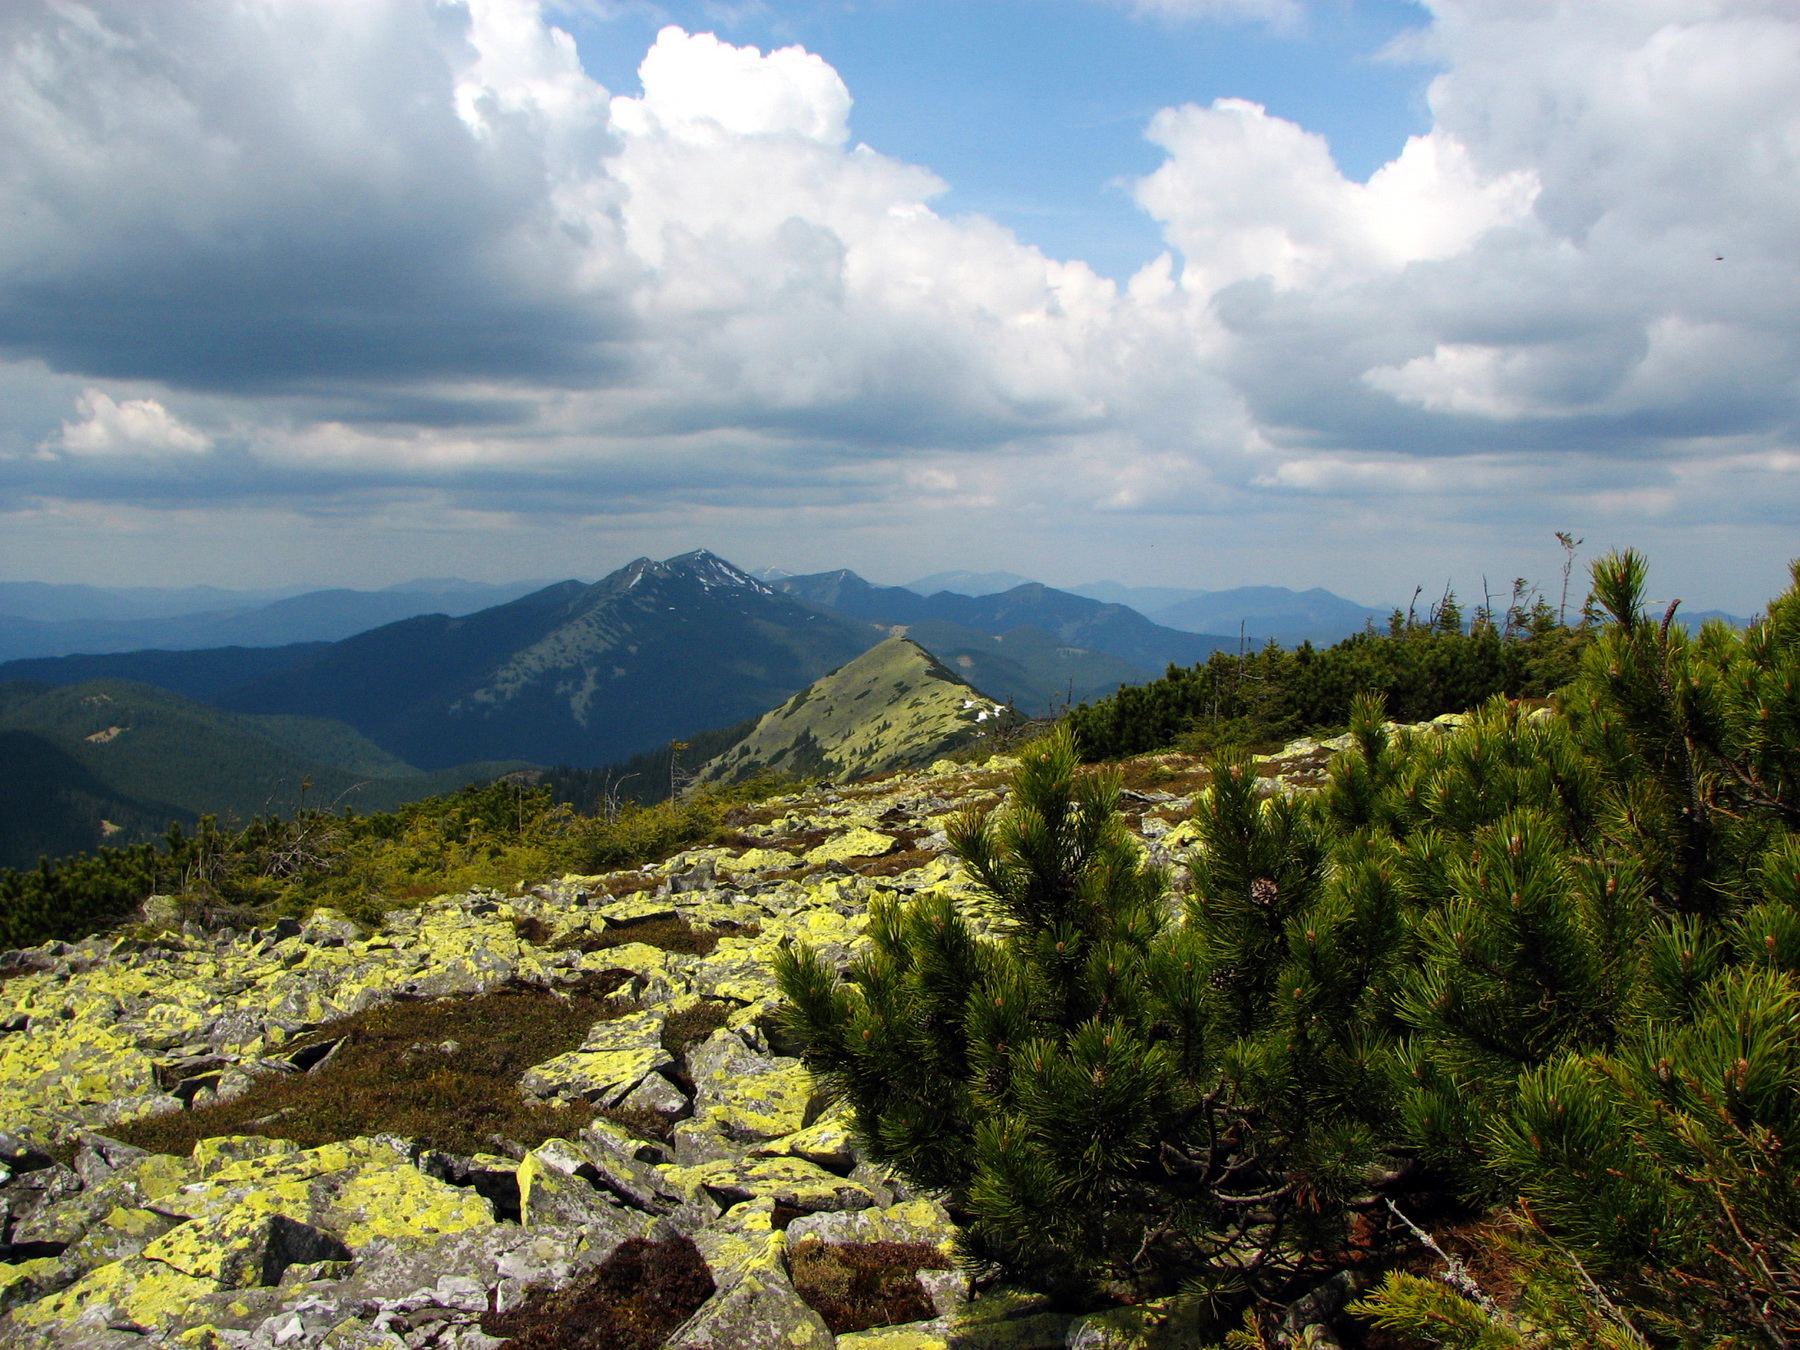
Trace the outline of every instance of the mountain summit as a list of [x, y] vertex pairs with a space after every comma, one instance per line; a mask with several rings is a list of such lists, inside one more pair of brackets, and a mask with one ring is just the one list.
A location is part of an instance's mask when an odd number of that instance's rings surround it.
[[997, 727], [1006, 710], [961, 680], [930, 653], [905, 637], [893, 637], [810, 685], [785, 704], [764, 715], [744, 739], [704, 765], [697, 778], [702, 782], [733, 782], [768, 771], [848, 781], [924, 764], [974, 739], [983, 728]]
[[642, 557], [590, 586], [568, 581], [460, 619], [433, 614], [390, 624], [339, 642], [292, 667], [249, 684], [221, 701], [236, 711], [327, 716], [347, 723], [392, 753], [425, 768], [500, 757], [585, 765], [609, 764], [705, 726], [744, 720], [782, 702], [822, 674], [855, 658], [883, 636], [870, 625], [781, 594], [704, 549], [659, 562]]

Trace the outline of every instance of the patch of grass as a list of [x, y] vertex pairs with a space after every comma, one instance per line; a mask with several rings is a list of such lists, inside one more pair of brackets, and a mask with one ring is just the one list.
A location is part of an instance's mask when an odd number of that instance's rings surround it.
[[928, 849], [904, 849], [866, 862], [855, 862], [851, 864], [853, 870], [866, 877], [891, 877], [924, 866], [934, 860], [938, 855], [936, 851]]
[[1120, 773], [1122, 785], [1128, 789], [1147, 792], [1160, 791], [1180, 795], [1192, 794], [1210, 784], [1211, 775], [1203, 759], [1185, 754], [1166, 754], [1138, 757], [1122, 761], [1115, 766]]
[[662, 1037], [662, 1047], [679, 1061], [689, 1048], [726, 1024], [733, 1009], [732, 1005], [720, 1000], [705, 999], [690, 1008], [670, 1015], [665, 1022]]
[[292, 1050], [342, 1039], [333, 1055], [313, 1072], [264, 1077], [240, 1098], [133, 1122], [113, 1131], [122, 1140], [159, 1153], [186, 1154], [200, 1138], [244, 1133], [289, 1139], [305, 1147], [388, 1131], [457, 1154], [503, 1151], [505, 1140], [530, 1148], [549, 1138], [571, 1135], [592, 1118], [592, 1111], [579, 1103], [560, 1108], [526, 1099], [515, 1087], [528, 1067], [579, 1047], [594, 1023], [633, 1012], [635, 1005], [609, 996], [630, 976], [613, 971], [558, 992], [515, 984], [475, 998], [396, 1002], [327, 1025], [295, 1043]]
[[615, 898], [657, 889], [665, 879], [660, 874], [622, 871], [608, 876], [601, 884], [599, 890]]
[[[697, 927], [684, 917], [675, 916], [571, 935], [553, 945], [559, 950], [577, 950], [589, 953], [602, 951], [632, 943], [640, 943], [675, 953], [705, 956], [711, 954], [724, 934], [712, 929]], [[753, 937], [760, 933], [759, 925], [749, 924], [736, 931], [735, 935]]]
[[621, 1244], [605, 1262], [561, 1290], [532, 1289], [515, 1309], [483, 1315], [480, 1326], [487, 1335], [507, 1337], [501, 1350], [655, 1350], [712, 1295], [714, 1284], [705, 1261], [689, 1238], [678, 1237], [660, 1243], [634, 1237]]
[[919, 1269], [948, 1269], [949, 1261], [931, 1244], [886, 1242], [855, 1244], [828, 1244], [810, 1236], [794, 1246], [788, 1258], [796, 1292], [817, 1311], [835, 1335], [933, 1318], [937, 1312], [917, 1278]]

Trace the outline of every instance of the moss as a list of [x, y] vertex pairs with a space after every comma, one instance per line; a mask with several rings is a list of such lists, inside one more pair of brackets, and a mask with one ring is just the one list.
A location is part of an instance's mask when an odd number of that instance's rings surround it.
[[481, 1328], [487, 1335], [508, 1337], [502, 1350], [655, 1350], [712, 1295], [714, 1285], [706, 1263], [691, 1240], [677, 1237], [664, 1242], [628, 1239], [605, 1262], [562, 1290], [531, 1290], [520, 1305], [503, 1313], [490, 1313], [481, 1318]]
[[834, 1335], [931, 1319], [937, 1312], [917, 1278], [919, 1269], [946, 1269], [950, 1264], [942, 1252], [930, 1244], [885, 1242], [857, 1244], [829, 1244], [807, 1237], [790, 1249], [789, 1262], [795, 1290], [821, 1315]]
[[243, 1096], [190, 1111], [138, 1120], [114, 1130], [124, 1141], [161, 1153], [187, 1154], [199, 1140], [227, 1135], [257, 1135], [292, 1140], [304, 1146], [389, 1132], [458, 1154], [493, 1152], [511, 1142], [530, 1148], [546, 1139], [572, 1134], [593, 1114], [579, 1103], [560, 1108], [530, 1101], [510, 1087], [528, 1067], [580, 1047], [593, 1023], [634, 1011], [634, 1005], [608, 997], [622, 980], [615, 974], [593, 977], [573, 990], [553, 992], [531, 986], [508, 986], [476, 998], [389, 1004], [328, 1025], [297, 1042], [294, 1048], [343, 1041], [317, 1071], [261, 1079]]

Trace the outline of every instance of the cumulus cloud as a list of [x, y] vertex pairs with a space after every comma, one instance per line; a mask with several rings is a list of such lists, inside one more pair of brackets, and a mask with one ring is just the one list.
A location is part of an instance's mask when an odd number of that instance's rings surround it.
[[1411, 137], [1400, 155], [1362, 184], [1347, 179], [1336, 166], [1324, 139], [1241, 99], [1220, 99], [1209, 108], [1190, 106], [1165, 110], [1153, 118], [1147, 135], [1169, 153], [1164, 165], [1135, 186], [1138, 202], [1164, 224], [1167, 236], [1186, 258], [1182, 284], [1207, 298], [1233, 282], [1266, 277], [1280, 290], [1336, 284], [1362, 272], [1392, 272], [1411, 262], [1454, 257], [1492, 228], [1526, 220], [1541, 186], [1530, 168], [1485, 178], [1476, 171], [1462, 142], [1441, 133]]
[[[1396, 494], [1447, 523], [1484, 511], [1585, 510], [1730, 519], [1706, 466], [1728, 462], [1735, 493], [1763, 483], [1758, 510], [1794, 509], [1800, 361], [1800, 18], [1777, 0], [1436, 0], [1409, 49], [1441, 68], [1428, 93], [1433, 124], [1363, 183], [1343, 174], [1323, 137], [1241, 98], [1162, 110], [1147, 126], [1164, 162], [1132, 188], [1169, 249], [1124, 286], [1031, 247], [991, 221], [941, 214], [939, 178], [854, 140], [852, 92], [827, 61], [796, 46], [767, 52], [668, 27], [642, 59], [640, 95], [605, 90], [532, 0], [337, 0], [216, 8], [47, 0], [0, 11], [0, 351], [54, 379], [149, 381], [216, 404], [220, 495], [425, 490], [517, 512], [764, 511], [783, 498], [851, 513], [901, 501], [1051, 523], [1098, 511], [1148, 521], [1359, 511]], [[72, 421], [16, 434], [59, 460], [202, 451], [209, 442], [151, 398], [115, 402], [95, 385]], [[1299, 7], [1280, 0], [1141, 0], [1146, 14], [1292, 21]], [[42, 463], [4, 493], [105, 492], [94, 473], [58, 486]]]
[[40, 452], [80, 456], [155, 455], [194, 455], [210, 449], [210, 438], [170, 413], [158, 400], [147, 398], [118, 400], [91, 386], [83, 391], [76, 400], [77, 420], [63, 422], [58, 432], [40, 445]]

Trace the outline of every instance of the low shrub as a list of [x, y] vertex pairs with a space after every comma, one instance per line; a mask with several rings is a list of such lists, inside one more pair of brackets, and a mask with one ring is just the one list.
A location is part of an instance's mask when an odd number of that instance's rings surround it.
[[1202, 757], [1230, 747], [1267, 751], [1302, 733], [1342, 730], [1350, 722], [1352, 702], [1360, 695], [1377, 694], [1390, 717], [1406, 723], [1472, 708], [1495, 696], [1542, 698], [1571, 681], [1599, 625], [1565, 626], [1549, 605], [1515, 606], [1502, 616], [1479, 610], [1468, 627], [1452, 595], [1424, 620], [1395, 612], [1386, 632], [1366, 631], [1322, 650], [1307, 643], [1290, 650], [1271, 644], [1240, 655], [1221, 651], [1193, 667], [1170, 666], [1164, 677], [1073, 709], [1067, 716], [1086, 759], [1119, 759], [1175, 747]]
[[691, 1007], [671, 1014], [666, 1020], [662, 1036], [663, 1049], [679, 1060], [693, 1046], [726, 1024], [734, 1006], [721, 1000], [704, 999]]
[[947, 1269], [950, 1262], [931, 1244], [888, 1242], [831, 1245], [816, 1238], [804, 1238], [790, 1250], [789, 1263], [795, 1289], [837, 1335], [933, 1318], [936, 1310], [916, 1276], [921, 1269]]
[[[723, 934], [712, 929], [697, 927], [683, 916], [673, 916], [571, 935], [553, 945], [559, 950], [578, 950], [589, 954], [635, 943], [639, 943], [675, 953], [702, 956], [712, 954]], [[752, 923], [737, 931], [740, 936], [756, 936], [761, 930]]]
[[389, 1132], [458, 1154], [500, 1151], [510, 1143], [530, 1148], [549, 1138], [572, 1135], [593, 1116], [581, 1103], [559, 1108], [524, 1097], [512, 1086], [528, 1067], [579, 1047], [594, 1024], [632, 1011], [636, 1006], [610, 996], [628, 976], [618, 971], [563, 992], [513, 984], [474, 998], [395, 1002], [331, 1023], [296, 1041], [289, 1052], [342, 1042], [314, 1071], [270, 1075], [237, 1098], [178, 1113], [144, 1118], [116, 1128], [118, 1138], [155, 1152], [185, 1155], [201, 1139], [233, 1133], [290, 1139], [306, 1148], [341, 1139]]
[[[507, 778], [405, 806], [394, 812], [365, 815], [307, 810], [290, 819], [263, 816], [239, 826], [204, 816], [191, 834], [173, 826], [162, 843], [76, 856], [24, 871], [0, 871], [0, 948], [29, 946], [55, 939], [74, 941], [120, 922], [153, 893], [175, 895], [188, 914], [204, 924], [211, 917], [239, 928], [282, 916], [301, 916], [324, 904], [368, 926], [378, 925], [385, 912], [477, 886], [504, 889], [570, 874], [592, 875], [658, 862], [679, 850], [720, 839], [733, 812], [779, 785], [767, 782], [584, 817], [546, 788]], [[616, 894], [654, 886], [661, 878], [621, 878], [607, 888]]]
[[480, 1321], [485, 1334], [507, 1338], [500, 1350], [655, 1350], [710, 1297], [715, 1287], [706, 1263], [690, 1239], [679, 1237], [656, 1243], [638, 1237], [626, 1241], [601, 1265], [560, 1290], [533, 1289], [518, 1306], [503, 1312], [489, 1312]]

